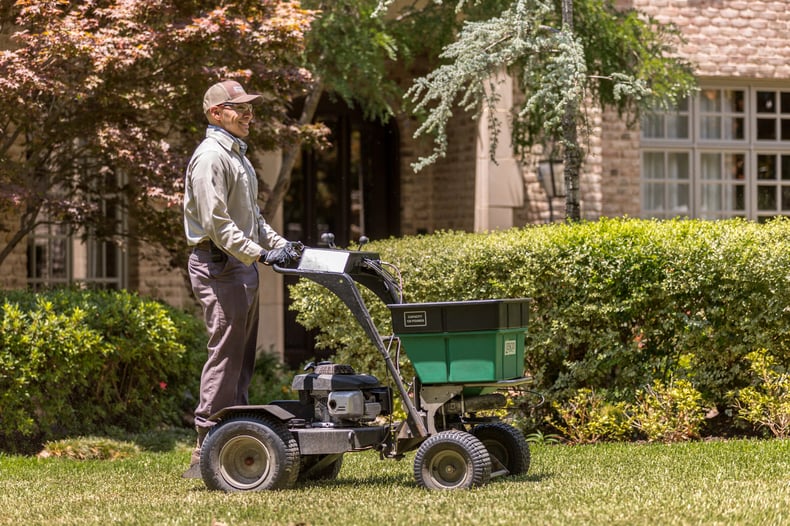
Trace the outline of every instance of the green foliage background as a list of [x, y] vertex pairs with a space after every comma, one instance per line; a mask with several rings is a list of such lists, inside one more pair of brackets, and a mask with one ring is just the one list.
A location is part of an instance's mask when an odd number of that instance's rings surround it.
[[127, 291], [97, 291], [62, 289], [45, 292], [0, 291], [0, 451], [34, 452], [43, 442], [63, 437], [122, 429], [127, 432], [153, 429], [163, 425], [182, 425], [195, 406], [200, 370], [205, 354], [205, 332], [199, 319], [155, 301], [145, 299]]
[[[657, 381], [687, 380], [702, 396], [702, 403], [726, 416], [732, 414], [732, 393], [753, 383], [746, 354], [764, 348], [783, 366], [790, 364], [790, 272], [790, 221], [779, 219], [761, 225], [741, 220], [716, 221], [688, 220], [654, 221], [622, 218], [575, 224], [557, 224], [481, 234], [449, 232], [375, 242], [365, 246], [401, 269], [406, 302], [529, 297], [533, 299], [525, 352], [525, 371], [535, 376], [535, 386], [551, 403], [568, 401], [581, 389], [599, 390], [611, 401], [634, 402], [637, 392]], [[319, 286], [302, 279], [292, 290], [299, 321], [310, 329], [319, 329], [318, 346], [336, 350], [336, 361], [349, 363], [359, 370], [386, 377], [381, 359], [341, 302]], [[391, 332], [390, 311], [372, 295], [364, 296], [382, 335]], [[552, 404], [545, 404], [530, 416], [535, 427], [544, 422]]]

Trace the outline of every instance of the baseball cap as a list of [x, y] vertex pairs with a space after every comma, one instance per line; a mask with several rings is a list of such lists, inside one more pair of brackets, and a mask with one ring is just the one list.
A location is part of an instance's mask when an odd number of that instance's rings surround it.
[[258, 94], [247, 94], [243, 87], [238, 82], [231, 80], [226, 80], [215, 84], [206, 91], [203, 101], [203, 109], [205, 114], [211, 107], [227, 103], [258, 103], [262, 102], [262, 96]]

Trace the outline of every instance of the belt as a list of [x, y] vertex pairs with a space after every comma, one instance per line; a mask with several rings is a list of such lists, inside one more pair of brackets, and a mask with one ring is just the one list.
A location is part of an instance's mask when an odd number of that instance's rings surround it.
[[211, 261], [216, 262], [222, 262], [227, 261], [228, 257], [226, 253], [220, 249], [210, 240], [205, 240], [200, 242], [193, 247], [193, 251], [201, 251], [208, 252], [211, 256]]
[[217, 249], [216, 245], [210, 240], [203, 240], [193, 247], [194, 249], [198, 250], [209, 251], [209, 252], [213, 251]]

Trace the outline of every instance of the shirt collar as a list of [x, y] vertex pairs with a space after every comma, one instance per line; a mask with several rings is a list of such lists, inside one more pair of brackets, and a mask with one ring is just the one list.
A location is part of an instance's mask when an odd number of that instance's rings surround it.
[[248, 146], [244, 141], [237, 137], [236, 137], [223, 128], [209, 123], [206, 133], [206, 137], [212, 137], [229, 150], [237, 149], [241, 156], [245, 156]]

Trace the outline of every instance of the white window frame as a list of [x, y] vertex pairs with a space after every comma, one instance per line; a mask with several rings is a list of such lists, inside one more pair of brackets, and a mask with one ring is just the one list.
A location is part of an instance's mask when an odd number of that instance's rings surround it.
[[[642, 217], [658, 218], [687, 217], [709, 219], [740, 217], [761, 221], [779, 215], [790, 215], [790, 89], [786, 85], [753, 83], [743, 84], [703, 82], [701, 90], [676, 112], [657, 112], [644, 118], [641, 136], [640, 176]], [[688, 155], [689, 174], [671, 177], [667, 171], [664, 178], [656, 178], [656, 169], [647, 160], [658, 155], [671, 156]], [[777, 136], [772, 139], [758, 138], [758, 118], [764, 124], [773, 120]], [[710, 104], [703, 101], [717, 99], [709, 97], [713, 91], [720, 95], [743, 92], [743, 98], [721, 96], [732, 104]], [[670, 124], [678, 122], [677, 118], [689, 120], [687, 138], [674, 133]], [[688, 206], [682, 206], [670, 199], [687, 183]], [[703, 121], [719, 123], [721, 133], [705, 133]], [[768, 179], [758, 175], [765, 172], [767, 159], [773, 159], [775, 168]], [[720, 164], [718, 171], [705, 170], [712, 165], [707, 162], [717, 157]], [[773, 93], [774, 106], [759, 104]], [[736, 166], [735, 160], [742, 161], [742, 166]], [[736, 131], [735, 125], [739, 126], [741, 133]]]

